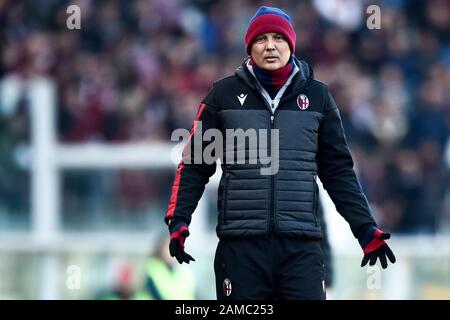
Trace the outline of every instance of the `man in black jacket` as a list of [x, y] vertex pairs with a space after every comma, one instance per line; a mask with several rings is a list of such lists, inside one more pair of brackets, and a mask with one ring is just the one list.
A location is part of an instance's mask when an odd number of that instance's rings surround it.
[[[242, 143], [227, 150], [221, 156], [223, 174], [219, 185], [217, 234], [220, 240], [216, 252], [214, 264], [218, 299], [325, 299], [324, 264], [320, 241], [322, 233], [318, 216], [318, 188], [315, 179], [320, 178], [339, 212], [345, 218], [364, 251], [362, 267], [369, 261], [373, 266], [378, 257], [384, 269], [387, 265], [387, 257], [394, 263], [395, 258], [385, 241], [390, 235], [378, 229], [354, 171], [352, 158], [348, 149], [338, 109], [326, 85], [314, 79], [312, 70], [307, 63], [295, 58], [295, 34], [288, 15], [276, 8], [261, 7], [250, 22], [245, 38], [246, 49], [249, 56], [233, 75], [216, 82], [208, 95], [202, 102], [191, 131], [191, 138], [185, 149], [190, 156], [198, 145], [202, 151], [208, 146], [208, 141], [196, 139], [197, 130], [218, 129], [225, 137], [229, 147], [230, 129], [253, 130], [269, 134], [271, 145], [271, 159], [277, 163], [269, 174], [263, 174], [262, 169], [267, 162], [234, 163], [234, 154], [244, 155], [245, 160], [251, 160], [252, 148]], [[169, 227], [171, 238], [170, 253], [181, 263], [195, 260], [183, 249], [192, 215], [207, 183], [216, 170], [216, 164], [183, 158], [178, 167], [165, 220]], [[264, 142], [261, 134], [258, 143]]]

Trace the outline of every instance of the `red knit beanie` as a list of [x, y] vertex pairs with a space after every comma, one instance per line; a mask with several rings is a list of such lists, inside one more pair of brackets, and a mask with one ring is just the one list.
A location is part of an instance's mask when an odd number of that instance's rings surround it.
[[284, 36], [289, 45], [292, 54], [294, 54], [295, 50], [296, 35], [291, 23], [290, 17], [280, 9], [266, 6], [261, 6], [251, 20], [246, 33], [245, 38], [246, 51], [250, 56], [251, 46], [256, 37], [260, 34], [268, 32], [276, 32]]

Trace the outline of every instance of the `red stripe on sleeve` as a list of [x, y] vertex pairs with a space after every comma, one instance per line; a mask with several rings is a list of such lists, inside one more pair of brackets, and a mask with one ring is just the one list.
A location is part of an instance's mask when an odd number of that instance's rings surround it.
[[[173, 219], [174, 214], [177, 204], [179, 188], [181, 178], [181, 174], [184, 166], [182, 159], [179, 164], [172, 188], [172, 192], [167, 211], [165, 220], [166, 224], [172, 217]], [[195, 119], [188, 139], [187, 140], [184, 148], [189, 145], [193, 135], [194, 135], [197, 127], [197, 124], [207, 104], [202, 103]]]

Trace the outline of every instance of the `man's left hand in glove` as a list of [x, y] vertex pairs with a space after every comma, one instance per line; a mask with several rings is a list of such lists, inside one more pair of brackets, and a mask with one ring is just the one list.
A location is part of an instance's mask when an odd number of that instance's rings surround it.
[[386, 256], [390, 261], [391, 263], [395, 263], [396, 259], [392, 251], [384, 240], [390, 239], [390, 234], [383, 231], [372, 225], [366, 228], [358, 235], [358, 240], [364, 252], [364, 256], [361, 263], [361, 267], [365, 266], [368, 261], [371, 266], [375, 265], [377, 258], [379, 259], [383, 269], [387, 268], [387, 261]]

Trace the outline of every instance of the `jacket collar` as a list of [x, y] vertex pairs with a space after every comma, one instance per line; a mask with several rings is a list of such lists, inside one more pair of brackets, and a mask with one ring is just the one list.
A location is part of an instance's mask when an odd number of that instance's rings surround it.
[[[303, 60], [299, 60], [294, 56], [294, 61], [298, 67], [299, 71], [293, 78], [288, 90], [290, 92], [283, 98], [287, 98], [300, 92], [306, 90], [311, 80], [314, 79], [313, 69]], [[256, 81], [253, 75], [249, 71], [246, 65], [249, 59], [248, 56], [241, 65], [236, 69], [235, 74], [239, 78], [248, 86], [253, 90], [257, 90]]]

